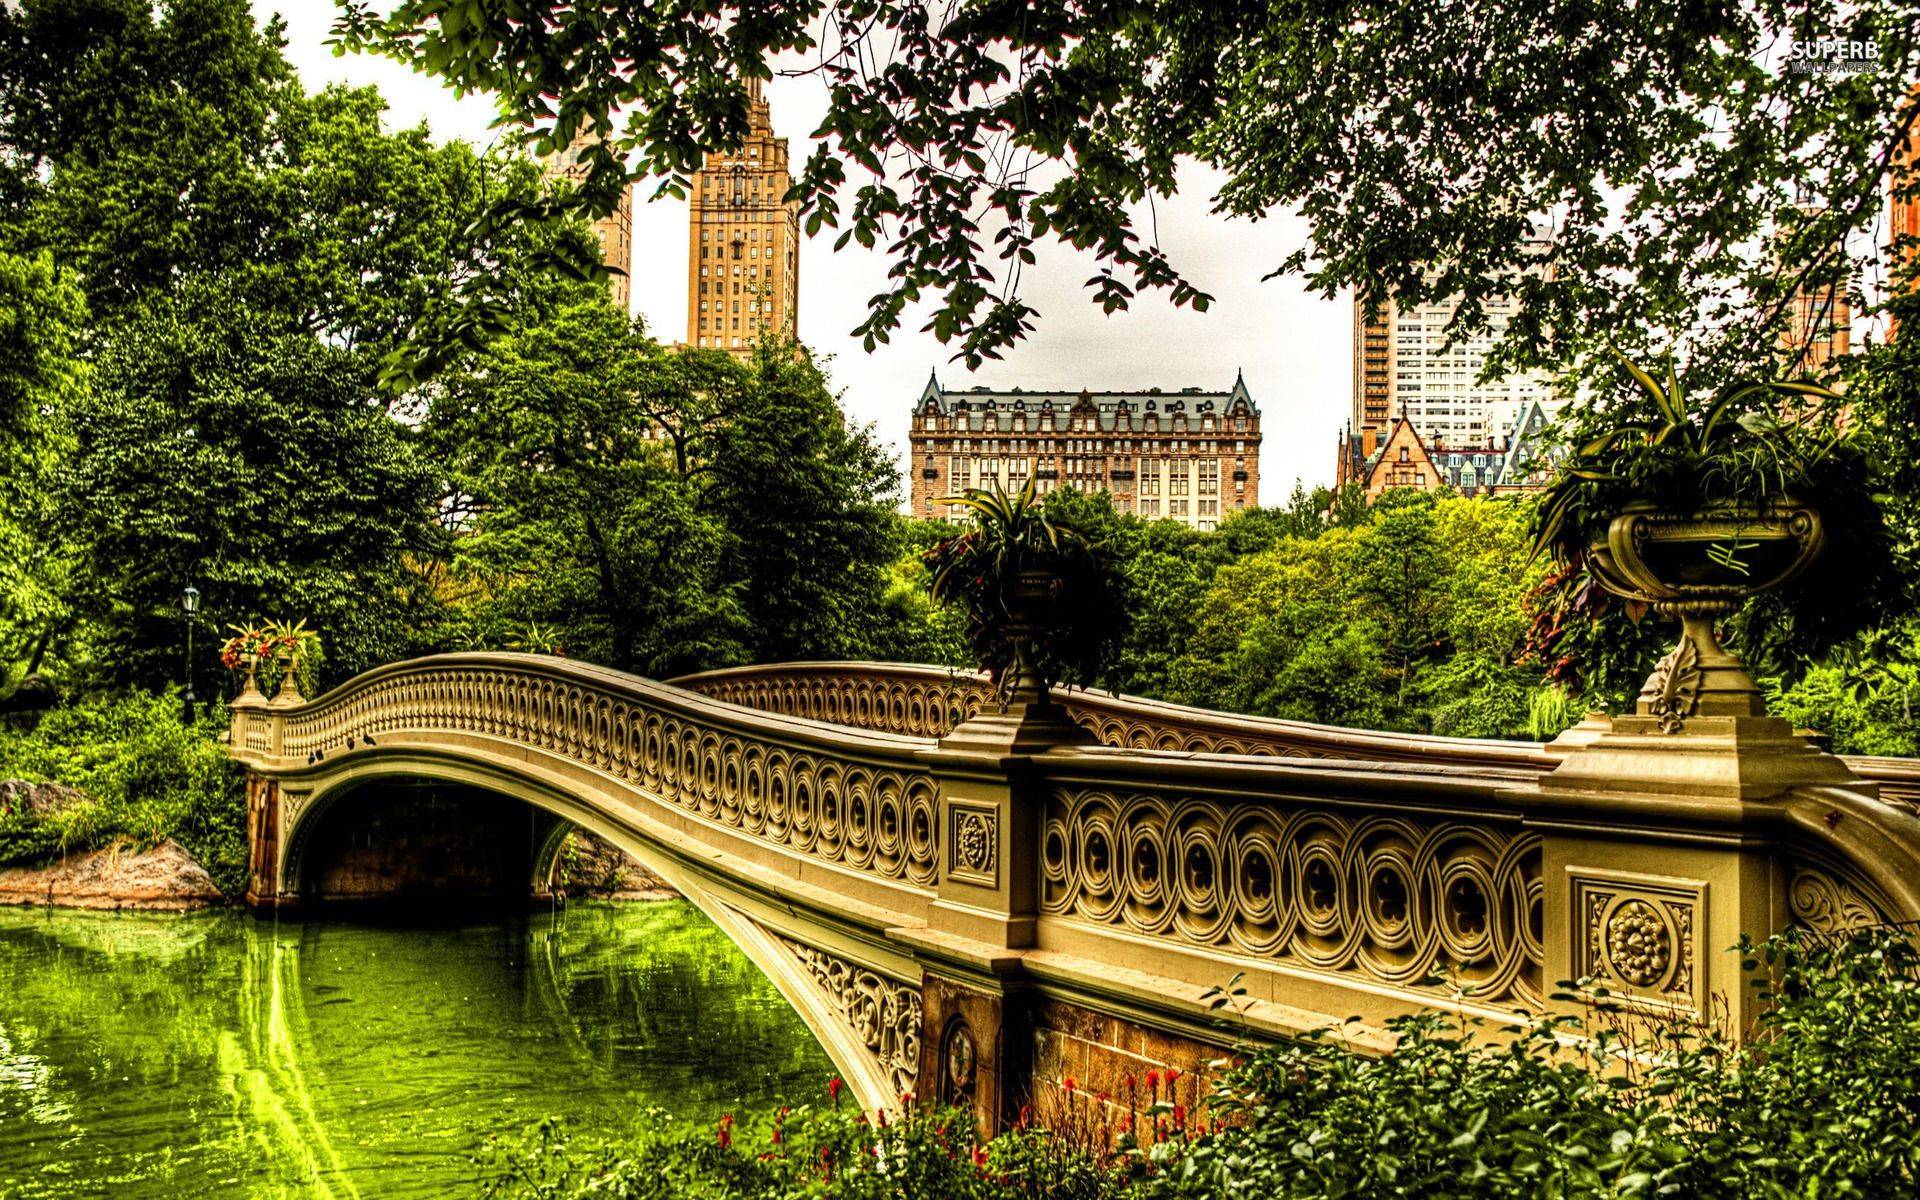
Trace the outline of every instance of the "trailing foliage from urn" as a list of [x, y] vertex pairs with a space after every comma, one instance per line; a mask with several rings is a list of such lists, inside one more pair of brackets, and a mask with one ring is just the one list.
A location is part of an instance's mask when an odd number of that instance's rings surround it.
[[1620, 361], [1633, 386], [1610, 402], [1577, 410], [1564, 433], [1573, 450], [1541, 497], [1535, 521], [1535, 554], [1547, 553], [1560, 565], [1578, 564], [1590, 543], [1630, 504], [1648, 504], [1670, 512], [1688, 514], [1721, 504], [1761, 507], [1790, 499], [1817, 504], [1835, 490], [1834, 475], [1860, 468], [1858, 452], [1840, 418], [1838, 395], [1820, 384], [1784, 380], [1744, 381], [1729, 384], [1703, 399], [1697, 399], [1668, 356], [1661, 380], [1623, 356]]
[[1617, 1002], [1598, 994], [1597, 1021], [1556, 1017], [1504, 1031], [1436, 1013], [1400, 1020], [1398, 1050], [1381, 1058], [1353, 1048], [1331, 1031], [1249, 1053], [1217, 1074], [1202, 1135], [1100, 1145], [1023, 1126], [981, 1143], [956, 1114], [912, 1109], [904, 1119], [870, 1121], [840, 1106], [784, 1111], [748, 1136], [724, 1118], [718, 1128], [685, 1126], [649, 1114], [631, 1146], [581, 1145], [550, 1122], [489, 1154], [486, 1196], [500, 1200], [799, 1199], [1306, 1200], [1400, 1197], [1410, 1200], [1612, 1200], [1636, 1197], [1759, 1200], [1822, 1196], [1901, 1197], [1920, 1189], [1920, 961], [1909, 929], [1885, 929], [1832, 938], [1793, 931], [1741, 948], [1770, 1006], [1742, 1046], [1693, 1023], [1626, 1018]]
[[[1767, 595], [1749, 601], [1731, 621], [1750, 666], [1768, 676], [1804, 669], [1806, 661], [1876, 620], [1897, 591], [1884, 504], [1875, 487], [1883, 467], [1870, 452], [1862, 421], [1832, 389], [1809, 381], [1739, 379], [1712, 390], [1698, 385], [1667, 357], [1656, 374], [1622, 356], [1615, 394], [1571, 408], [1558, 432], [1569, 453], [1531, 512], [1533, 555], [1549, 561], [1553, 571], [1531, 600], [1537, 617], [1529, 638], [1529, 654], [1556, 682], [1571, 685], [1598, 678], [1604, 691], [1645, 670], [1643, 638], [1620, 628], [1615, 613], [1638, 625], [1646, 608], [1611, 597], [1594, 576], [1588, 553], [1613, 519], [1636, 507], [1684, 517], [1721, 510], [1760, 514], [1792, 503], [1819, 512], [1826, 546], [1818, 569]], [[1735, 575], [1748, 570], [1738, 539], [1708, 547], [1707, 554]]]
[[958, 608], [965, 619], [965, 637], [978, 665], [999, 684], [1009, 683], [1019, 641], [1030, 639], [1032, 662], [1044, 683], [1094, 684], [1114, 663], [1127, 621], [1118, 569], [1107, 548], [1072, 521], [1056, 517], [1037, 499], [1031, 479], [1017, 492], [974, 489], [945, 502], [966, 507], [974, 528], [942, 540], [925, 552], [932, 600]]

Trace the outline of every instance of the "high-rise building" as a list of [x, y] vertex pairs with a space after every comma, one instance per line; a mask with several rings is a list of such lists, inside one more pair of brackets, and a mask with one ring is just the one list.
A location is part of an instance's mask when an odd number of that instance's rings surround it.
[[1369, 320], [1364, 300], [1356, 296], [1353, 318], [1354, 324], [1353, 344], [1354, 356], [1352, 413], [1350, 426], [1353, 431], [1372, 431], [1377, 435], [1387, 429], [1392, 420], [1391, 301], [1382, 301], [1380, 310]]
[[786, 139], [773, 136], [769, 107], [758, 80], [750, 82], [749, 134], [737, 148], [710, 153], [691, 180], [687, 345], [720, 349], [745, 357], [764, 330], [780, 337], [797, 337], [800, 223], [797, 203], [785, 199], [792, 185]]
[[1791, 299], [1787, 326], [1780, 334], [1780, 349], [1793, 374], [1819, 375], [1830, 360], [1849, 354], [1851, 311], [1846, 281], [1828, 278], [1811, 278], [1798, 287]]
[[919, 518], [958, 518], [941, 500], [972, 488], [1018, 490], [1031, 480], [1040, 494], [1070, 485], [1085, 494], [1108, 490], [1118, 511], [1152, 519], [1169, 518], [1206, 531], [1234, 512], [1258, 506], [1259, 413], [1240, 375], [1229, 390], [1063, 392], [975, 389], [948, 392], [931, 376], [916, 404], [911, 427], [910, 512]]
[[1502, 437], [1500, 417], [1518, 412], [1534, 399], [1550, 405], [1554, 400], [1551, 379], [1541, 372], [1520, 373], [1481, 383], [1485, 361], [1503, 336], [1518, 303], [1510, 296], [1493, 295], [1484, 301], [1486, 328], [1447, 344], [1446, 328], [1453, 319], [1457, 303], [1451, 299], [1418, 305], [1405, 312], [1394, 302], [1383, 315], [1387, 360], [1388, 418], [1406, 417], [1428, 443], [1460, 447], [1485, 446]]
[[[1920, 284], [1915, 278], [1916, 260], [1920, 260], [1920, 122], [1917, 122], [1906, 142], [1894, 157], [1889, 179], [1889, 228], [1888, 243], [1894, 254], [1893, 281], [1896, 286], [1914, 287]], [[1920, 106], [1920, 85], [1907, 96], [1907, 106]], [[1896, 114], [1896, 119], [1905, 119], [1906, 108]], [[1898, 333], [1897, 320], [1889, 335]]]
[[[622, 187], [620, 200], [613, 212], [595, 222], [594, 231], [601, 247], [602, 261], [609, 269], [609, 288], [612, 301], [623, 312], [629, 310], [633, 211], [632, 187], [628, 185]], [[581, 162], [582, 153], [598, 136], [583, 132], [565, 149], [541, 164], [548, 179], [563, 178], [577, 182], [584, 177], [586, 169]]]

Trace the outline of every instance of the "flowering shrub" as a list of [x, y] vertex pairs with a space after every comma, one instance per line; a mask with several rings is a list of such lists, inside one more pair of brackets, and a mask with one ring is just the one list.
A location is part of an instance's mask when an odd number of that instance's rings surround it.
[[304, 620], [295, 623], [275, 622], [253, 627], [231, 626], [232, 636], [220, 647], [220, 661], [228, 671], [243, 673], [251, 662], [254, 666], [258, 687], [266, 694], [273, 695], [289, 670], [303, 694], [311, 697], [317, 693], [318, 670], [324, 655], [319, 633], [307, 628]]
[[1178, 1078], [1150, 1072], [1124, 1082], [1125, 1096], [1088, 1095], [1067, 1079], [1058, 1109], [983, 1142], [963, 1114], [910, 1107], [903, 1119], [869, 1118], [840, 1103], [837, 1085], [827, 1106], [782, 1111], [748, 1130], [730, 1117], [699, 1127], [651, 1113], [633, 1146], [583, 1145], [549, 1122], [515, 1145], [492, 1149], [487, 1196], [508, 1200], [668, 1200], [800, 1200], [1264, 1200], [1671, 1197], [1758, 1200], [1824, 1196], [1894, 1197], [1920, 1192], [1920, 959], [1908, 930], [1878, 930], [1839, 940], [1789, 933], [1745, 948], [1771, 1003], [1754, 1036], [1739, 1047], [1694, 1024], [1627, 1022], [1601, 998], [1601, 1019], [1585, 1039], [1576, 1018], [1552, 1018], [1498, 1039], [1475, 1023], [1433, 1014], [1401, 1020], [1397, 1053], [1374, 1058], [1325, 1033], [1252, 1053], [1219, 1073], [1202, 1123], [1179, 1103]]
[[840, 1101], [840, 1087], [831, 1086], [828, 1104], [780, 1110], [765, 1120], [738, 1123], [728, 1114], [712, 1125], [696, 1125], [657, 1111], [646, 1113], [636, 1142], [618, 1147], [580, 1142], [550, 1120], [515, 1144], [491, 1146], [483, 1157], [490, 1178], [481, 1195], [500, 1200], [768, 1200], [814, 1196], [850, 1200], [899, 1200], [910, 1196], [953, 1200], [1094, 1200], [1115, 1195], [1119, 1174], [1041, 1130], [1028, 1127], [982, 1142], [965, 1113], [909, 1105], [902, 1117], [869, 1116]]

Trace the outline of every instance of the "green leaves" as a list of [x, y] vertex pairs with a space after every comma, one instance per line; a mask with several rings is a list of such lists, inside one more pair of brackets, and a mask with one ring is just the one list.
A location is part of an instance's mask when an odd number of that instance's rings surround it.
[[1822, 480], [1840, 461], [1857, 462], [1858, 452], [1849, 442], [1851, 428], [1838, 421], [1840, 397], [1828, 387], [1806, 381], [1741, 379], [1722, 387], [1706, 405], [1692, 403], [1670, 355], [1664, 362], [1664, 381], [1616, 351], [1612, 352], [1632, 387], [1622, 396], [1573, 410], [1571, 426], [1561, 431], [1562, 441], [1573, 446], [1535, 512], [1533, 555], [1549, 554], [1562, 566], [1579, 562], [1589, 543], [1626, 504], [1644, 502], [1685, 513], [1715, 502], [1759, 504], [1790, 496], [1818, 504]]
[[1035, 661], [1046, 681], [1092, 685], [1114, 666], [1128, 623], [1128, 611], [1122, 601], [1124, 584], [1111, 548], [1072, 523], [1058, 520], [1037, 501], [1031, 478], [1016, 492], [974, 489], [944, 502], [971, 510], [974, 528], [935, 543], [923, 557], [931, 572], [930, 593], [935, 602], [957, 608], [966, 621], [966, 635], [978, 665], [999, 681], [1015, 657], [1009, 633], [1016, 619], [1007, 599], [1025, 571], [1044, 574], [1048, 593], [1031, 634]]

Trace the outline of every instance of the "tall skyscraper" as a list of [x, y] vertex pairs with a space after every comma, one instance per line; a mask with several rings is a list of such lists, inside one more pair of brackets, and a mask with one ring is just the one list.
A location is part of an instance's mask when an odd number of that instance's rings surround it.
[[[595, 223], [594, 230], [601, 247], [603, 263], [610, 269], [609, 288], [612, 301], [623, 312], [629, 310], [633, 209], [632, 186], [623, 187], [620, 200], [614, 211]], [[547, 178], [564, 178], [578, 182], [584, 175], [585, 168], [580, 161], [583, 151], [598, 135], [582, 132], [565, 150], [542, 163]]]
[[[1916, 128], [1894, 158], [1889, 183], [1889, 226], [1888, 243], [1893, 251], [1894, 285], [1910, 287], [1920, 284], [1914, 277], [1916, 259], [1920, 259], [1920, 128]], [[1920, 85], [1907, 96], [1907, 105], [1920, 105]], [[1898, 332], [1897, 319], [1889, 336]], [[1897, 116], [1905, 116], [1904, 107]]]
[[787, 139], [773, 136], [769, 108], [759, 81], [751, 81], [750, 132], [738, 148], [710, 154], [691, 180], [687, 345], [748, 355], [763, 329], [777, 336], [797, 336], [799, 232], [798, 204], [784, 199], [791, 186]]
[[1488, 327], [1448, 345], [1445, 331], [1457, 304], [1451, 299], [1401, 310], [1395, 302], [1383, 315], [1389, 420], [1405, 416], [1429, 444], [1463, 448], [1488, 445], [1511, 432], [1500, 424], [1535, 400], [1553, 403], [1551, 379], [1539, 372], [1519, 373], [1484, 383], [1478, 380], [1488, 355], [1503, 336], [1517, 303], [1509, 296], [1491, 296], [1483, 303]]
[[1392, 312], [1390, 300], [1381, 301], [1381, 309], [1371, 320], [1367, 317], [1365, 301], [1356, 296], [1354, 307], [1354, 354], [1353, 401], [1350, 427], [1354, 432], [1381, 434], [1391, 423], [1392, 367], [1390, 348]]

